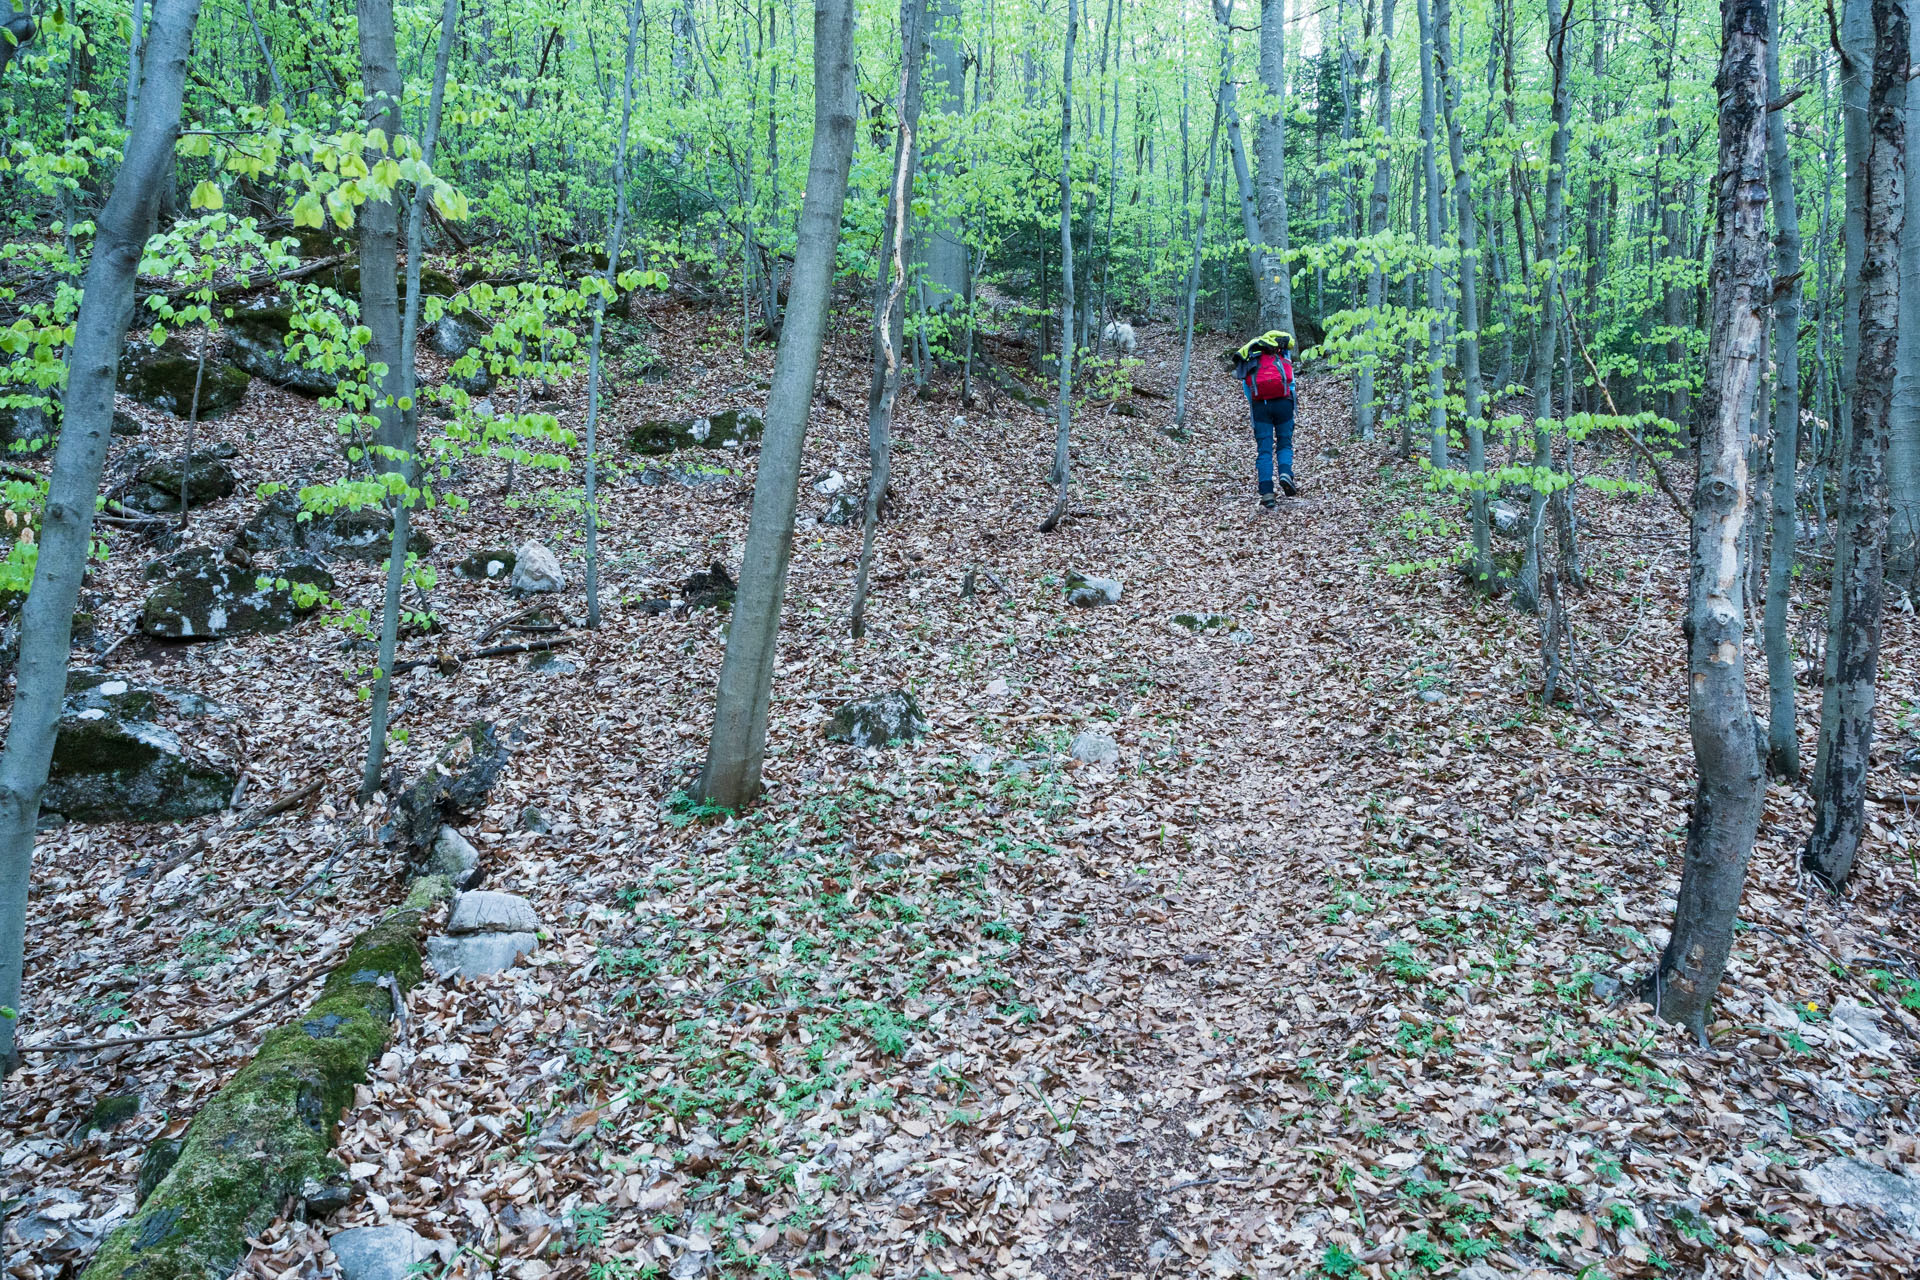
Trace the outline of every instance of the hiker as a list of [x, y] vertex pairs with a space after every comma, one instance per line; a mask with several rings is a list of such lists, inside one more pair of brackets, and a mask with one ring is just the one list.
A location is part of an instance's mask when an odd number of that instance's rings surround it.
[[1294, 370], [1288, 354], [1292, 336], [1283, 331], [1272, 330], [1225, 354], [1247, 395], [1258, 452], [1257, 467], [1261, 506], [1271, 509], [1276, 506], [1275, 484], [1290, 497], [1298, 493], [1292, 466], [1294, 421], [1296, 404]]

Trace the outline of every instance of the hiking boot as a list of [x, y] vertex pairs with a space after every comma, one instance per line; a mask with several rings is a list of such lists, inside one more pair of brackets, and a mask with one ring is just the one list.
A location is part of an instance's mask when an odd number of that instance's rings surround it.
[[1260, 504], [1263, 509], [1274, 509], [1277, 505], [1277, 500], [1274, 495], [1269, 493], [1261, 495], [1260, 500]]
[[1277, 476], [1278, 484], [1289, 497], [1298, 495], [1298, 487], [1294, 478], [1290, 472], [1282, 472]]

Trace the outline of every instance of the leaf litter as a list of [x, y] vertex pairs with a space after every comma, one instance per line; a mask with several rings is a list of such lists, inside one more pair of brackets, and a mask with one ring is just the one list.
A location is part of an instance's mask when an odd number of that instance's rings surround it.
[[[1239, 395], [1201, 375], [1190, 441], [1159, 432], [1170, 401], [1145, 395], [1075, 422], [1076, 518], [1043, 537], [1050, 427], [1042, 415], [988, 387], [970, 408], [947, 386], [903, 403], [866, 643], [843, 635], [858, 530], [824, 525], [817, 482], [864, 474], [862, 321], [840, 314], [814, 410], [772, 715], [767, 799], [739, 818], [691, 802], [724, 641], [725, 612], [686, 606], [678, 584], [744, 546], [751, 460], [725, 455], [687, 484], [612, 449], [602, 538], [605, 629], [570, 629], [571, 674], [489, 659], [399, 676], [397, 763], [412, 771], [476, 716], [518, 727], [523, 740], [486, 809], [466, 826], [495, 887], [528, 896], [546, 926], [538, 951], [498, 978], [426, 982], [340, 1128], [356, 1197], [330, 1222], [275, 1221], [244, 1264], [270, 1280], [333, 1273], [325, 1238], [345, 1226], [403, 1222], [434, 1243], [446, 1274], [539, 1277], [1238, 1275], [1900, 1275], [1913, 1243], [1874, 1211], [1824, 1204], [1804, 1173], [1836, 1155], [1903, 1172], [1918, 1162], [1911, 1110], [1920, 954], [1911, 923], [1914, 663], [1912, 615], [1889, 612], [1871, 846], [1843, 903], [1818, 894], [1794, 870], [1808, 799], [1773, 785], [1710, 1048], [1697, 1050], [1633, 999], [1666, 934], [1691, 788], [1680, 639], [1686, 537], [1658, 499], [1585, 501], [1589, 589], [1570, 596], [1586, 709], [1539, 707], [1537, 626], [1442, 573], [1394, 574], [1390, 566], [1445, 553], [1444, 537], [1393, 513], [1422, 505], [1418, 473], [1349, 438], [1344, 383], [1306, 376], [1297, 450], [1305, 496], [1259, 512]], [[240, 706], [246, 808], [322, 782], [313, 800], [265, 820], [59, 827], [42, 838], [29, 929], [27, 1043], [204, 1028], [293, 983], [401, 895], [406, 868], [367, 836], [383, 810], [352, 803], [365, 718], [340, 632], [311, 621], [285, 634], [182, 649], [129, 641], [112, 664]], [[198, 1040], [35, 1057], [9, 1082], [0, 1158], [9, 1276], [71, 1275], [132, 1202], [145, 1146], [178, 1131], [295, 1001]], [[671, 299], [652, 306], [652, 345], [673, 376], [613, 387], [604, 439], [642, 419], [762, 403], [724, 329]], [[577, 477], [467, 467], [468, 509], [426, 515], [438, 562], [540, 536], [578, 573]], [[195, 512], [195, 539], [234, 532], [261, 481], [323, 479], [338, 448], [323, 412], [257, 383], [239, 412], [199, 430], [239, 448], [240, 496]], [[907, 688], [932, 722], [926, 740], [886, 751], [832, 745], [822, 731], [841, 701]], [[454, 654], [514, 608], [503, 587], [442, 575], [432, 597], [445, 629], [403, 643], [402, 659]], [[92, 582], [111, 637], [140, 604], [141, 548], [122, 536]], [[1170, 392], [1179, 348], [1166, 326], [1147, 326], [1138, 386]], [[1120, 579], [1121, 602], [1089, 611], [1065, 603], [1069, 572]], [[1116, 741], [1117, 763], [1076, 762], [1069, 742], [1088, 729]], [[339, 565], [343, 595], [377, 600], [379, 567]], [[148, 418], [141, 443], [164, 453], [182, 425]], [[132, 1096], [135, 1115], [95, 1126], [102, 1099]], [[576, 431], [584, 416], [575, 384], [554, 405]], [[575, 587], [553, 607], [570, 628], [584, 608]], [[1817, 686], [1801, 690], [1803, 741], [1817, 717]]]

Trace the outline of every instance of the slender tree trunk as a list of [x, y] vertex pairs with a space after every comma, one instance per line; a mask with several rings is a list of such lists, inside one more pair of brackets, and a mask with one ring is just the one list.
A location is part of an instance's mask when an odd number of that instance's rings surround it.
[[[1223, 111], [1230, 154], [1238, 190], [1242, 230], [1247, 242], [1248, 264], [1263, 327], [1267, 325], [1267, 316], [1277, 313], [1279, 305], [1274, 293], [1273, 278], [1259, 218], [1259, 204], [1244, 144], [1237, 104], [1237, 89], [1230, 76], [1226, 83]], [[1223, 27], [1231, 27], [1232, 0], [1215, 0], [1216, 16]]]
[[[1551, 423], [1556, 416], [1553, 392], [1559, 316], [1558, 276], [1564, 219], [1569, 106], [1566, 11], [1561, 0], [1547, 0], [1552, 88], [1553, 130], [1550, 145], [1540, 252], [1543, 279], [1539, 321], [1532, 355], [1535, 419], [1533, 464], [1539, 477], [1551, 474], [1553, 462]], [[1531, 495], [1524, 557], [1514, 592], [1516, 604], [1529, 611], [1538, 611], [1542, 602], [1540, 579], [1548, 492], [1537, 479]]]
[[1449, 467], [1443, 316], [1446, 305], [1446, 288], [1441, 258], [1443, 243], [1440, 181], [1437, 160], [1436, 125], [1436, 90], [1434, 70], [1434, 35], [1428, 0], [1418, 0], [1422, 94], [1420, 122], [1424, 176], [1424, 210], [1426, 241], [1432, 256], [1427, 275], [1428, 337], [1429, 462], [1435, 469], [1444, 470]]
[[921, 99], [921, 70], [927, 51], [923, 36], [927, 0], [902, 0], [899, 20], [902, 44], [902, 68], [895, 108], [898, 124], [882, 241], [881, 268], [875, 283], [873, 331], [873, 369], [868, 405], [870, 468], [862, 521], [862, 538], [850, 615], [851, 632], [855, 639], [865, 636], [865, 612], [879, 511], [890, 482], [891, 424], [901, 378], [906, 289], [911, 238], [910, 221]]
[[[1796, 492], [1800, 411], [1799, 333], [1802, 292], [1801, 238], [1784, 109], [1767, 113], [1768, 168], [1775, 229], [1776, 277], [1786, 285], [1773, 304], [1775, 391], [1772, 434], [1771, 536], [1763, 629], [1769, 692], [1768, 766], [1775, 775], [1796, 782], [1800, 771], [1789, 616], [1798, 527]], [[1780, 23], [1777, 4], [1771, 9], [1773, 37], [1768, 46], [1769, 99], [1781, 96], [1778, 60]]]
[[[1375, 125], [1377, 133], [1374, 174], [1369, 200], [1367, 235], [1375, 238], [1386, 232], [1391, 184], [1391, 51], [1396, 0], [1381, 0], [1381, 42], [1376, 85]], [[1361, 439], [1371, 441], [1375, 436], [1377, 416], [1374, 392], [1374, 373], [1379, 355], [1370, 349], [1364, 352], [1353, 379], [1355, 424]], [[1377, 315], [1385, 302], [1385, 278], [1378, 268], [1370, 270], [1367, 279], [1367, 307], [1370, 315]], [[1369, 335], [1374, 331], [1374, 322], [1370, 317], [1365, 328]]]
[[[124, 123], [131, 130], [136, 111], [142, 74], [142, 56], [147, 10], [146, 0], [133, 0], [132, 18], [129, 36], [126, 99]], [[4, 70], [5, 61], [11, 50], [0, 54], [0, 71]], [[18, 0], [8, 0], [14, 4]]]
[[[370, 367], [369, 379], [377, 385], [374, 400], [379, 425], [375, 439], [381, 455], [374, 460], [374, 471], [389, 469], [406, 447], [400, 398], [402, 394], [401, 329], [397, 283], [399, 235], [398, 197], [367, 201], [358, 213], [361, 287], [361, 321], [371, 335], [364, 351]], [[365, 94], [364, 119], [367, 127], [383, 132], [388, 148], [367, 154], [369, 166], [387, 153], [404, 128], [401, 111], [403, 86], [397, 65], [392, 0], [357, 0], [359, 49]]]
[[1463, 389], [1473, 560], [1471, 570], [1473, 581], [1485, 589], [1493, 580], [1484, 425], [1484, 389], [1481, 377], [1476, 270], [1480, 251], [1470, 172], [1467, 164], [1451, 37], [1453, 0], [1435, 0], [1434, 27], [1435, 52], [1454, 180], [1459, 256], [1460, 327], [1458, 347]]
[[[1900, 344], [1895, 375], [1889, 449], [1890, 529], [1889, 540], [1889, 572], [1913, 596], [1920, 597], [1920, 184], [1909, 176], [1905, 189], [1905, 218], [1900, 245]], [[1908, 88], [1906, 116], [1906, 153], [1909, 158], [1920, 152], [1920, 93]], [[1920, 21], [1914, 21], [1910, 8], [1909, 25], [1914, 35], [1913, 61], [1920, 66]]]
[[1061, 120], [1060, 209], [1062, 304], [1061, 349], [1058, 356], [1059, 380], [1055, 450], [1052, 477], [1057, 489], [1056, 505], [1040, 527], [1042, 533], [1056, 528], [1067, 512], [1070, 477], [1071, 382], [1074, 359], [1073, 320], [1074, 298], [1074, 250], [1072, 234], [1072, 198], [1071, 175], [1072, 145], [1072, 87], [1074, 46], [1078, 23], [1078, 0], [1068, 0], [1066, 38], [1063, 59], [1063, 86]]
[[[417, 189], [409, 211], [407, 235], [407, 300], [398, 327], [395, 359], [382, 380], [381, 411], [385, 455], [375, 467], [399, 474], [399, 483], [390, 500], [391, 536], [375, 681], [370, 700], [369, 743], [360, 792], [364, 800], [380, 788], [387, 738], [391, 684], [408, 552], [417, 427], [415, 362], [421, 294], [420, 276], [424, 251], [423, 216], [428, 193]], [[371, 101], [384, 97], [393, 104], [387, 123], [390, 146], [403, 124], [399, 108], [401, 98], [390, 0], [359, 0], [363, 67]], [[431, 167], [434, 155], [459, 0], [444, 0], [435, 74], [425, 131], [421, 141], [423, 160]], [[363, 217], [380, 208], [394, 221], [399, 197], [397, 191], [387, 202], [368, 202]], [[365, 301], [370, 258], [362, 247], [363, 316], [370, 314]], [[393, 288], [393, 257], [384, 258], [389, 299]], [[393, 426], [390, 434], [383, 430], [391, 413]], [[391, 84], [378, 79], [391, 70]]]
[[1197, 301], [1203, 263], [1203, 250], [1211, 195], [1216, 178], [1224, 111], [1222, 104], [1229, 72], [1225, 31], [1222, 35], [1221, 74], [1201, 191], [1198, 220], [1193, 229], [1193, 249], [1184, 300], [1182, 361], [1176, 392], [1174, 421], [1177, 429], [1184, 430], [1189, 406], [1189, 388], [1196, 323]]
[[1855, 354], [1831, 595], [1820, 736], [1813, 781], [1814, 827], [1802, 859], [1805, 868], [1837, 892], [1846, 884], [1864, 832], [1864, 809], [1879, 658], [1888, 513], [1887, 459], [1900, 312], [1900, 241], [1905, 217], [1906, 117], [1911, 31], [1907, 0], [1872, 0], [1873, 51], [1861, 169], [1864, 206], [1849, 206], [1849, 221], [1861, 222]]
[[[961, 33], [962, 11], [960, 0], [929, 0], [924, 27], [930, 51], [929, 74], [939, 91], [936, 109], [947, 116], [956, 132], [965, 111], [965, 77], [966, 55]], [[949, 215], [929, 221], [924, 238], [914, 237], [923, 246], [932, 308], [937, 314], [947, 312], [960, 304], [966, 292], [969, 275], [969, 252], [960, 228]], [[926, 167], [950, 175], [953, 163], [929, 151]]]
[[595, 300], [589, 354], [588, 387], [588, 410], [585, 433], [586, 452], [584, 486], [586, 548], [585, 571], [588, 629], [597, 630], [600, 625], [597, 483], [597, 445], [603, 326], [608, 298], [614, 295], [618, 276], [625, 222], [628, 213], [627, 162], [636, 75], [636, 50], [644, 16], [644, 0], [634, 0], [629, 20], [622, 99], [621, 127], [613, 167], [615, 214], [609, 237], [607, 267], [605, 277], [606, 293]]
[[698, 791], [710, 802], [738, 810], [759, 795], [782, 600], [790, 558], [803, 446], [824, 335], [854, 139], [853, 0], [814, 0], [814, 134], [785, 322], [777, 347], [762, 452], [756, 479], [747, 542], [718, 690], [714, 729]]
[[1689, 723], [1698, 777], [1672, 934], [1651, 984], [1651, 998], [1661, 1017], [1691, 1029], [1703, 1044], [1712, 998], [1727, 964], [1746, 870], [1761, 812], [1764, 785], [1746, 689], [1740, 548], [1747, 514], [1747, 447], [1761, 375], [1765, 309], [1770, 291], [1766, 238], [1766, 56], [1768, 29], [1766, 0], [1722, 0], [1723, 43], [1719, 77], [1719, 192], [1706, 384], [1696, 448], [1698, 475], [1694, 492], [1687, 629], [1689, 638]]
[[132, 314], [137, 268], [154, 225], [164, 186], [171, 184], [187, 62], [200, 0], [156, 0], [146, 55], [144, 94], [111, 194], [98, 217], [78, 314], [59, 434], [41, 526], [33, 582], [22, 608], [16, 691], [0, 764], [0, 1073], [17, 1066], [16, 1026], [21, 1000], [26, 912], [38, 813], [64, 701], [72, 622], [86, 565], [101, 476], [109, 444], [119, 360]]
[[[1688, 393], [1684, 378], [1685, 343], [1680, 335], [1687, 326], [1686, 305], [1687, 289], [1681, 276], [1690, 257], [1681, 218], [1682, 199], [1677, 189], [1661, 189], [1664, 255], [1663, 319], [1668, 333], [1666, 346], [1668, 387], [1665, 394], [1663, 414], [1683, 431], [1687, 429]], [[1670, 182], [1672, 170], [1677, 169], [1680, 156], [1673, 115], [1672, 77], [1678, 50], [1682, 0], [1667, 0], [1672, 6], [1672, 21], [1666, 33], [1657, 146], [1659, 155], [1667, 163]]]
[[1294, 333], [1291, 269], [1286, 258], [1290, 245], [1285, 156], [1287, 83], [1285, 70], [1287, 10], [1287, 0], [1261, 0], [1260, 50], [1260, 78], [1273, 104], [1260, 118], [1257, 139], [1259, 167], [1259, 218], [1267, 251], [1263, 284], [1261, 327]]

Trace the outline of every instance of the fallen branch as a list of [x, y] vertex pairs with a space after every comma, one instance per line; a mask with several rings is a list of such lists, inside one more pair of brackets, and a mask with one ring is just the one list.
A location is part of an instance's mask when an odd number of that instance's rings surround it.
[[544, 602], [536, 602], [526, 606], [487, 626], [476, 638], [476, 643], [484, 644], [496, 634], [502, 630], [529, 617], [545, 608]]
[[22, 1053], [46, 1053], [91, 1051], [145, 1044], [177, 1042], [203, 1038], [229, 1028], [256, 1013], [286, 999], [322, 973], [331, 965], [333, 957], [329, 956], [326, 960], [314, 966], [287, 987], [215, 1023], [195, 1031], [111, 1038], [91, 1041], [55, 1041], [21, 1046]]
[[469, 656], [473, 659], [479, 659], [504, 656], [548, 650], [571, 642], [575, 638], [569, 634], [542, 640], [517, 643], [497, 646], [477, 651]]
[[239, 827], [251, 827], [266, 819], [296, 807], [320, 792], [324, 784], [324, 779], [316, 779], [294, 792], [246, 815], [237, 823]]

